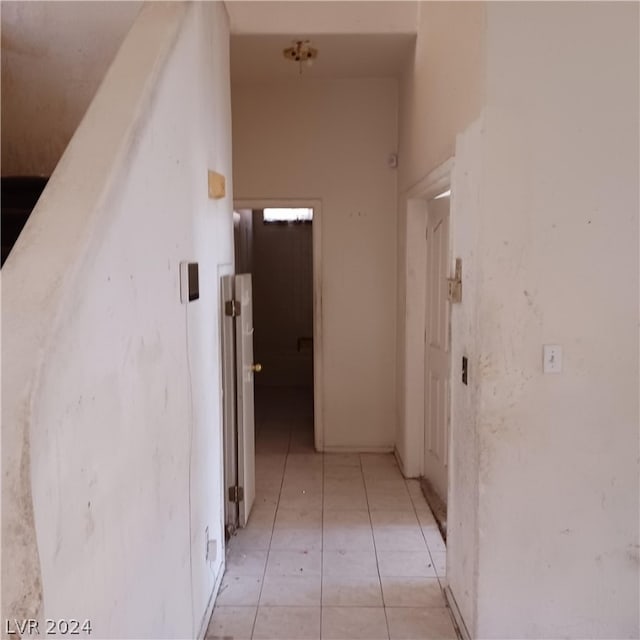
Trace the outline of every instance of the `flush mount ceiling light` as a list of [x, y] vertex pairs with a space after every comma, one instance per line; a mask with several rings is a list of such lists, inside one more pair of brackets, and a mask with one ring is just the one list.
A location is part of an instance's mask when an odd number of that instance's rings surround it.
[[306, 62], [307, 66], [311, 66], [317, 57], [318, 53], [317, 49], [313, 48], [309, 40], [299, 40], [291, 42], [293, 46], [284, 49], [283, 52], [284, 57], [292, 61], [299, 63], [299, 72], [302, 73], [302, 63]]

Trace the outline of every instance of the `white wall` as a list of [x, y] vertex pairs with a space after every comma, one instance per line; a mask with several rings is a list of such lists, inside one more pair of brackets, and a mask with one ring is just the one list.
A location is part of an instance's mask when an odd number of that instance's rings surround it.
[[[222, 567], [223, 515], [222, 493], [218, 265], [233, 262], [231, 196], [215, 201], [207, 198], [207, 168], [225, 174], [232, 191], [227, 19], [222, 3], [150, 3], [141, 13], [3, 269], [3, 475], [3, 617], [30, 617], [39, 611], [45, 617], [88, 617], [94, 626], [92, 636], [104, 638], [192, 638], [198, 633]], [[188, 306], [180, 305], [179, 264], [183, 259], [200, 262], [200, 299]], [[217, 559], [211, 565], [205, 561], [205, 527], [218, 544]]]
[[[458, 85], [455, 56], [439, 56], [442, 68], [436, 76], [416, 62], [415, 77], [401, 98], [401, 141], [413, 131], [423, 151], [410, 146], [410, 163], [400, 173], [401, 184], [409, 184], [453, 152], [453, 136], [457, 131], [452, 204], [452, 257], [463, 258], [463, 302], [452, 309], [452, 441], [449, 497], [447, 582], [472, 638], [638, 638], [639, 625], [638, 340], [638, 6], [633, 4], [577, 3], [489, 3], [486, 7], [455, 4], [468, 18], [445, 21], [446, 5], [422, 7], [442, 14], [432, 27], [464, 57], [474, 51], [463, 42], [481, 42], [474, 57], [479, 81], [475, 112], [462, 117], [459, 88], [438, 84], [437, 77]], [[542, 374], [542, 347], [545, 342], [564, 345], [564, 370], [559, 376]], [[415, 96], [449, 97], [453, 104], [436, 105], [431, 136], [425, 127], [435, 111]], [[461, 354], [469, 356], [469, 387], [459, 384]], [[463, 27], [482, 11], [471, 39], [463, 38]], [[398, 445], [411, 426], [404, 415]], [[398, 335], [410, 354], [411, 333]], [[399, 373], [411, 373], [410, 358]], [[426, 31], [419, 32], [417, 57]], [[403, 265], [409, 283], [412, 264]], [[404, 450], [411, 452], [411, 435]]]
[[50, 175], [83, 116], [118, 49], [141, 7], [142, 2], [103, 2], [99, 1], [57, 2], [40, 1], [26, 2], [2, 1], [1, 23], [2, 37], [2, 175]]
[[[480, 242], [479, 338], [482, 357], [479, 427], [480, 550], [477, 637], [637, 638], [640, 632], [639, 549], [638, 315], [639, 105], [638, 5], [634, 3], [492, 3], [488, 8], [486, 149]], [[564, 351], [563, 373], [545, 376], [541, 370], [542, 344], [562, 344]]]
[[234, 177], [236, 199], [320, 199], [322, 203], [322, 278], [324, 398], [324, 448], [392, 449], [394, 440], [395, 383], [396, 223], [396, 171], [387, 166], [388, 155], [396, 150], [397, 89], [394, 79], [306, 81], [304, 77], [288, 84], [233, 85]]

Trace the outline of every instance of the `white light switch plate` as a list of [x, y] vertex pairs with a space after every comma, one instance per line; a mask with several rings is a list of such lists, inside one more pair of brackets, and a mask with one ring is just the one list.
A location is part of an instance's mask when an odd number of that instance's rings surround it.
[[562, 370], [562, 349], [561, 345], [543, 345], [543, 373], [560, 373]]

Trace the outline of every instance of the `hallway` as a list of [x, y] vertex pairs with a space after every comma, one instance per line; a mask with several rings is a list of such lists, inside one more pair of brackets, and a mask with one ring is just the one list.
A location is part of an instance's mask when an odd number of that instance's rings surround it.
[[317, 454], [313, 448], [313, 423], [309, 400], [301, 391], [256, 388], [256, 501], [247, 528], [234, 535], [228, 545], [226, 570], [206, 638], [210, 640], [291, 639], [367, 639], [415, 640], [457, 638], [440, 586], [445, 570], [445, 546], [416, 480], [404, 480], [392, 454]]

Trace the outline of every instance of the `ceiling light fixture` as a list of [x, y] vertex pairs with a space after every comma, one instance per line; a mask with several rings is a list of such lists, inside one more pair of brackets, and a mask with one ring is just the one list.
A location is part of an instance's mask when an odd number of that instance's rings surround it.
[[307, 66], [311, 66], [317, 57], [318, 53], [317, 49], [313, 48], [309, 40], [298, 40], [292, 42], [293, 46], [284, 49], [283, 52], [284, 57], [299, 64], [299, 73], [302, 74], [302, 63], [306, 62]]

